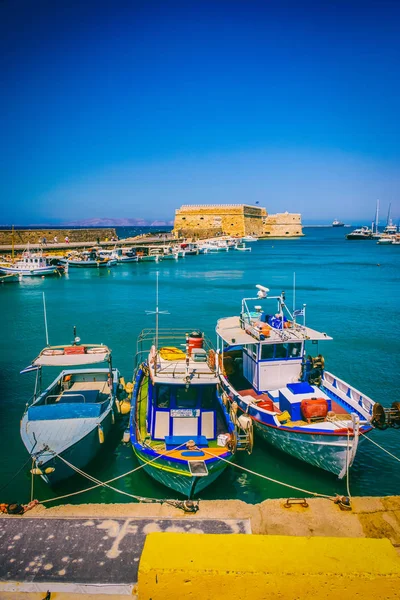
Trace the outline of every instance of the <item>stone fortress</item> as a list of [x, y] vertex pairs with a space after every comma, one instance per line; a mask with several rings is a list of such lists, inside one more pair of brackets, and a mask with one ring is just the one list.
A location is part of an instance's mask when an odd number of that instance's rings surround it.
[[182, 205], [176, 212], [173, 232], [176, 237], [182, 237], [196, 239], [215, 237], [220, 235], [239, 236], [251, 235], [262, 238], [298, 237], [303, 235], [301, 220], [301, 214], [288, 213], [268, 214], [265, 208], [244, 204], [206, 204], [202, 205]]

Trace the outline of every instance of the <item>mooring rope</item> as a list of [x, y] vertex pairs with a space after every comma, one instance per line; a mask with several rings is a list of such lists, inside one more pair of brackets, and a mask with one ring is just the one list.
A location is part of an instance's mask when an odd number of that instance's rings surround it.
[[365, 439], [366, 439], [377, 446], [378, 447], [383, 451], [393, 458], [399, 462], [400, 462], [400, 458], [396, 456], [390, 452], [382, 446], [367, 436], [366, 433], [361, 433]]
[[111, 483], [136, 472], [143, 468], [145, 466], [154, 462], [163, 456], [181, 448], [186, 445], [186, 442], [162, 454], [160, 454], [154, 458], [121, 475], [119, 475], [105, 482], [103, 482], [92, 476], [86, 473], [53, 451], [50, 450], [54, 455], [66, 463], [69, 467], [88, 479], [96, 483], [96, 485], [74, 492], [53, 498], [51, 498], [41, 501], [42, 504], [49, 502], [57, 501], [66, 498], [90, 491], [99, 487], [107, 487], [119, 493], [126, 495], [142, 502], [164, 502], [164, 500], [143, 497], [134, 495], [109, 485]]
[[240, 469], [246, 472], [261, 478], [280, 485], [308, 494], [318, 497], [326, 498], [333, 501], [335, 499], [333, 497], [326, 494], [319, 493], [304, 489], [275, 479], [249, 469], [238, 464], [227, 460], [220, 456], [216, 456], [212, 454], [203, 448], [201, 449], [204, 453], [217, 458], [225, 462], [233, 467]]

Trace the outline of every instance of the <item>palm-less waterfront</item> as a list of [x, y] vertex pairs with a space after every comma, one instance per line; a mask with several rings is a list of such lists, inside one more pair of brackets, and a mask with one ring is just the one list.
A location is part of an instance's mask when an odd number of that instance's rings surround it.
[[[275, 293], [285, 289], [290, 306], [293, 270], [297, 280], [297, 307], [307, 302], [307, 324], [333, 336], [334, 340], [318, 346], [326, 359], [326, 367], [386, 406], [399, 398], [399, 342], [396, 330], [400, 311], [399, 301], [399, 248], [377, 246], [373, 241], [347, 242], [341, 229], [306, 229], [305, 239], [260, 241], [252, 244], [252, 253], [231, 252], [183, 258], [176, 262], [129, 264], [105, 271], [91, 270], [71, 270], [66, 278], [24, 281], [20, 284], [3, 285], [0, 291], [0, 304], [3, 317], [3, 333], [0, 352], [2, 383], [0, 428], [2, 449], [0, 464], [1, 481], [6, 483], [28, 458], [20, 438], [19, 423], [25, 404], [33, 391], [33, 375], [20, 376], [19, 371], [26, 366], [45, 344], [43, 320], [42, 291], [46, 293], [50, 340], [54, 344], [72, 341], [72, 325], [76, 325], [83, 342], [106, 342], [113, 350], [113, 361], [127, 380], [131, 380], [137, 335], [144, 326], [153, 326], [153, 316], [146, 316], [145, 310], [154, 308], [156, 270], [160, 273], [160, 307], [170, 313], [162, 317], [162, 325], [202, 329], [215, 340], [214, 328], [218, 318], [239, 312], [241, 297], [253, 294], [255, 282], [265, 284]], [[311, 490], [326, 493], [345, 492], [345, 484], [331, 475], [290, 458], [257, 440], [252, 456], [240, 454], [236, 459], [240, 464], [279, 480]], [[365, 440], [358, 453], [351, 475], [351, 492], [355, 495], [400, 494], [400, 473], [396, 462]], [[293, 494], [280, 486], [231, 468], [213, 486], [202, 493], [203, 498], [238, 498], [251, 502]], [[104, 481], [134, 468], [135, 462], [130, 445], [121, 445], [99, 457], [91, 472]], [[165, 497], [174, 495], [140, 471], [118, 483], [121, 489], [144, 496]], [[26, 501], [29, 496], [30, 480], [24, 469], [2, 493], [4, 500]], [[72, 497], [70, 502], [123, 502], [129, 498], [103, 489]], [[395, 454], [400, 455], [400, 434], [396, 431], [374, 432], [374, 439]], [[57, 487], [54, 496], [87, 487], [87, 481], [77, 477]], [[35, 480], [35, 498], [49, 498], [53, 492], [41, 481]]]

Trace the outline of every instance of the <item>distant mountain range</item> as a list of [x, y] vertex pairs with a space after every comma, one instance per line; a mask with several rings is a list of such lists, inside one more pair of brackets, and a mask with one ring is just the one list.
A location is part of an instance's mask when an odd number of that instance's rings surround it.
[[130, 218], [95, 218], [64, 223], [64, 226], [98, 227], [127, 227], [134, 226], [132, 227], [151, 226], [173, 226], [173, 221], [164, 221], [160, 220], [150, 221], [144, 219]]

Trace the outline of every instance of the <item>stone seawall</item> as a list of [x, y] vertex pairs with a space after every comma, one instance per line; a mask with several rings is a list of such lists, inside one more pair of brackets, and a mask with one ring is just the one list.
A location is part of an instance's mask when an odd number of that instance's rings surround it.
[[[37, 245], [45, 238], [48, 243], [52, 243], [56, 236], [59, 243], [64, 242], [66, 236], [68, 236], [70, 242], [96, 242], [98, 238], [102, 241], [109, 240], [117, 235], [115, 228], [102, 228], [72, 229], [64, 228], [60, 229], [48, 228], [38, 229], [14, 230], [14, 244], [28, 244]], [[13, 241], [13, 235], [12, 230], [0, 230], [0, 245], [11, 245]]]

